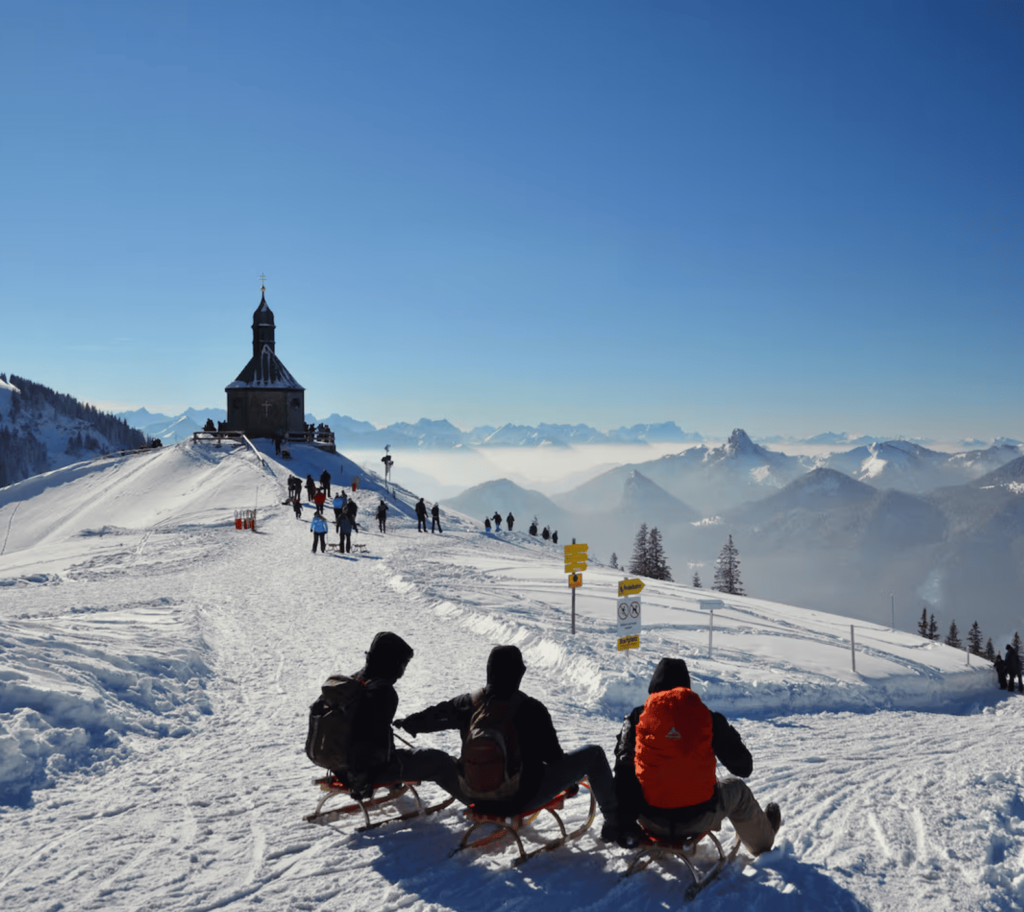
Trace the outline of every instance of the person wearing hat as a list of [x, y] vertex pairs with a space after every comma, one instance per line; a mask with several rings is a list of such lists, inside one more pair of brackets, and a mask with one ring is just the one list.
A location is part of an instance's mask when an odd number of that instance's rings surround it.
[[395, 748], [392, 725], [399, 701], [395, 685], [402, 676], [414, 654], [413, 648], [394, 632], [384, 631], [375, 635], [366, 653], [364, 666], [352, 676], [366, 685], [365, 692], [356, 709], [352, 723], [352, 738], [347, 769], [338, 772], [354, 795], [361, 798], [370, 796], [376, 786], [397, 781], [437, 781], [445, 790], [457, 789], [457, 769], [454, 759], [441, 750], [429, 749], [410, 750]]
[[[554, 797], [560, 792], [587, 777], [604, 818], [603, 839], [614, 838], [619, 831], [613, 778], [604, 750], [598, 745], [588, 745], [567, 753], [562, 749], [548, 710], [539, 700], [522, 693], [519, 689], [526, 667], [519, 649], [511, 645], [493, 647], [486, 668], [487, 685], [479, 691], [458, 696], [396, 721], [395, 725], [414, 737], [421, 733], [458, 729], [465, 744], [473, 716], [487, 700], [506, 701], [512, 704], [511, 724], [515, 733], [521, 764], [517, 788], [508, 798], [486, 802], [486, 812], [504, 816], [511, 816], [538, 806]], [[467, 805], [471, 799], [439, 783]]]
[[[645, 705], [635, 708], [625, 719], [615, 747], [615, 786], [622, 824], [617, 840], [624, 848], [637, 845], [643, 830], [658, 837], [679, 838], [717, 828], [727, 816], [740, 839], [755, 855], [771, 849], [782, 819], [778, 804], [770, 803], [763, 811], [743, 779], [750, 776], [753, 766], [752, 756], [739, 735], [722, 714], [710, 712], [693, 689], [684, 659], [662, 658], [652, 676]], [[716, 763], [720, 761], [734, 776], [717, 782]]]

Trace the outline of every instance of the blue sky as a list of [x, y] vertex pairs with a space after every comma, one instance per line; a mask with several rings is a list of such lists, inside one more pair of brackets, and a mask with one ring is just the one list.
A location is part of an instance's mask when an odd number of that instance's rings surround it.
[[224, 406], [224, 390], [247, 362], [262, 273], [277, 323], [277, 353], [307, 390], [307, 409], [322, 417], [334, 411], [376, 423], [443, 417], [462, 425], [583, 421], [602, 429], [668, 419], [711, 436], [742, 426], [754, 436], [842, 431], [941, 438], [1024, 436], [1021, 378], [1024, 356], [1024, 4], [1019, 0], [839, 2], [605, 2], [598, 0], [121, 3], [36, 1], [0, 3], [0, 247], [3, 305], [0, 367], [112, 410]]

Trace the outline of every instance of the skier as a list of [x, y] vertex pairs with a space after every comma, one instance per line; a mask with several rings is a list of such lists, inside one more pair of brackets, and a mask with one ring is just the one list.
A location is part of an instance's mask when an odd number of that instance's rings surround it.
[[317, 545], [319, 542], [321, 553], [324, 553], [326, 549], [326, 541], [325, 537], [329, 527], [327, 522], [321, 514], [317, 513], [313, 517], [310, 528], [313, 533], [313, 542], [312, 553], [316, 552]]
[[439, 505], [435, 503], [431, 509], [431, 533], [433, 533], [436, 525], [437, 533], [443, 533], [441, 526]]
[[421, 497], [415, 506], [415, 510], [417, 517], [418, 524], [417, 528], [418, 532], [427, 532], [426, 523], [427, 509], [425, 505], [424, 498]]
[[740, 736], [721, 713], [711, 713], [691, 687], [687, 666], [683, 659], [662, 658], [652, 676], [645, 705], [635, 708], [625, 719], [615, 747], [615, 784], [623, 825], [614, 837], [624, 848], [637, 845], [643, 829], [656, 836], [679, 838], [717, 828], [728, 816], [740, 838], [755, 855], [771, 849], [782, 819], [778, 804], [770, 803], [763, 811], [742, 778], [715, 779], [718, 760], [736, 777], [749, 777], [753, 768], [752, 758]]

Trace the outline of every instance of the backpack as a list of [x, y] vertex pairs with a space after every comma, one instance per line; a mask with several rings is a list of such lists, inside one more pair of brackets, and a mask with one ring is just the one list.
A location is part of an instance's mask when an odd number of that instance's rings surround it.
[[366, 692], [366, 683], [356, 678], [340, 675], [329, 677], [322, 687], [322, 695], [310, 706], [308, 731], [305, 749], [306, 755], [314, 764], [332, 771], [344, 771], [348, 766], [354, 719]]
[[482, 800], [501, 800], [513, 796], [519, 789], [522, 771], [522, 761], [517, 733], [512, 720], [526, 697], [518, 692], [507, 700], [494, 699], [482, 690], [473, 695], [473, 712], [463, 745], [459, 766], [459, 782], [461, 790], [469, 797]]

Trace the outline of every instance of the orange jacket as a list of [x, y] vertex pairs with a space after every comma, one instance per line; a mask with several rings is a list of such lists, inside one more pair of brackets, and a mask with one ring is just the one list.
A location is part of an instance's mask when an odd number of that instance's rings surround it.
[[716, 757], [712, 747], [712, 714], [692, 690], [682, 687], [651, 694], [646, 701], [636, 728], [635, 769], [646, 803], [657, 808], [679, 808], [700, 804], [713, 798], [716, 781]]

